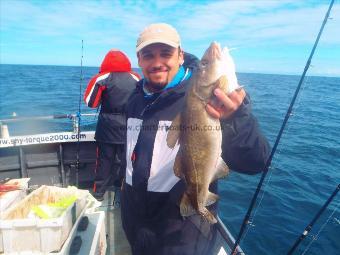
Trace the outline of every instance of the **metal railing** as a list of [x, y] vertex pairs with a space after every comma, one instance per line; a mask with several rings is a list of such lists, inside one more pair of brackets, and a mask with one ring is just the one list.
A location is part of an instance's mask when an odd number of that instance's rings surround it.
[[74, 133], [78, 133], [79, 127], [79, 120], [81, 116], [95, 116], [98, 114], [94, 113], [83, 113], [79, 115], [77, 114], [60, 114], [41, 116], [21, 117], [14, 116], [13, 118], [1, 119], [0, 120], [0, 138], [5, 138], [9, 137], [9, 132], [7, 124], [12, 123], [29, 121], [48, 120], [65, 119], [69, 119], [72, 121], [73, 131]]

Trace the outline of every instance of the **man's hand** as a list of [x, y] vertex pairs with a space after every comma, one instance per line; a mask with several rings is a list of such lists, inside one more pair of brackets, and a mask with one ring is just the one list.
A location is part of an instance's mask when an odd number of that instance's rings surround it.
[[227, 95], [222, 90], [217, 88], [214, 92], [216, 99], [213, 100], [206, 105], [206, 109], [207, 111], [212, 117], [220, 119], [227, 119], [239, 108], [243, 101], [245, 97], [246, 93], [242, 88], [236, 90]]

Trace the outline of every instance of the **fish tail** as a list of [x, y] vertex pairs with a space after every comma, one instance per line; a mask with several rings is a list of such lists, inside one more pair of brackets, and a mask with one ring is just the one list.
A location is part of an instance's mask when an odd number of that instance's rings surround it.
[[219, 196], [211, 192], [208, 192], [207, 198], [204, 205], [207, 206], [209, 206], [215, 203], [219, 198]]
[[186, 193], [184, 193], [181, 200], [180, 207], [180, 212], [182, 216], [190, 216], [196, 214], [196, 210], [194, 209], [188, 196]]
[[214, 224], [218, 222], [217, 221], [215, 217], [209, 210], [204, 207], [202, 207], [201, 209], [200, 207], [199, 213], [203, 218], [203, 219], [207, 220], [210, 224]]

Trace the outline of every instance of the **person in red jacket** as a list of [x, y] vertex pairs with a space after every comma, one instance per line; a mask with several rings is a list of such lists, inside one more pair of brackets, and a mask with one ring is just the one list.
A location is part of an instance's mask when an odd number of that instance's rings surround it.
[[95, 172], [95, 178], [93, 190], [93, 195], [99, 200], [103, 200], [103, 197], [108, 187], [114, 185], [120, 187], [123, 178], [125, 174], [124, 168], [120, 166], [125, 158], [126, 128], [126, 119], [124, 111], [125, 105], [130, 94], [135, 88], [137, 82], [140, 78], [138, 74], [132, 71], [130, 62], [127, 56], [121, 50], [112, 49], [106, 55], [100, 67], [99, 73], [92, 78], [89, 83], [85, 92], [84, 99], [86, 105], [92, 108], [96, 108], [100, 106], [100, 110], [95, 135], [95, 139], [97, 143], [97, 156]]

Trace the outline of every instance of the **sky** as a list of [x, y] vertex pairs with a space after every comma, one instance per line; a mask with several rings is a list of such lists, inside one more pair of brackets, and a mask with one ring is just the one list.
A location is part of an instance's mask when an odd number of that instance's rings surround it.
[[[235, 1], [164, 0], [154, 1], [64, 0], [0, 0], [0, 64], [62, 65], [80, 66], [82, 53], [82, 39], [83, 41], [83, 56], [82, 61], [84, 66], [99, 66], [106, 53], [113, 48], [122, 50], [130, 57], [133, 67], [138, 67], [135, 48], [138, 35], [148, 24], [163, 22], [168, 23], [175, 27], [181, 36], [182, 48], [200, 58], [211, 42], [216, 41], [232, 49], [231, 54], [235, 61], [237, 72], [288, 74], [302, 74], [304, 68], [331, 0], [297, 0]], [[340, 0], [336, 0], [313, 59], [308, 75], [333, 76], [340, 76]]]

